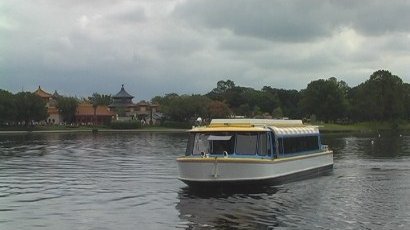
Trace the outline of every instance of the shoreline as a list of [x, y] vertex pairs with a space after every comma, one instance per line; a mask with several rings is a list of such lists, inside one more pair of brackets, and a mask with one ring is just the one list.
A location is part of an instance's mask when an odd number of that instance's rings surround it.
[[88, 129], [68, 130], [64, 129], [58, 130], [10, 130], [4, 131], [0, 130], [0, 135], [15, 134], [37, 134], [58, 133], [150, 133], [148, 132], [157, 133], [183, 133], [187, 131], [186, 129], [170, 129], [164, 128], [162, 129]]
[[[27, 134], [62, 133], [151, 133], [183, 133], [188, 131], [189, 129], [170, 128], [164, 127], [148, 127], [137, 129], [114, 129], [99, 127], [94, 127], [65, 128], [43, 128], [28, 130], [0, 130], [0, 135], [15, 134]], [[318, 127], [320, 132], [324, 134], [351, 133], [376, 133], [386, 131], [406, 132], [410, 132], [410, 123], [403, 123], [394, 127], [388, 123], [382, 123], [375, 122], [371, 123], [360, 123], [349, 125], [327, 124], [310, 124]]]
[[[189, 129], [96, 129], [98, 130], [92, 129], [83, 129], [79, 130], [35, 130], [31, 131], [27, 130], [3, 131], [0, 131], [0, 135], [7, 135], [30, 134], [57, 134], [59, 133], [64, 134], [86, 133], [92, 134], [105, 133], [186, 133]], [[377, 133], [381, 131], [390, 131], [394, 129], [368, 130], [370, 129], [355, 130], [351, 129], [341, 130], [331, 130], [327, 129], [321, 130], [320, 128], [320, 134], [331, 134], [354, 133]], [[410, 130], [406, 129], [399, 129], [395, 131], [405, 131], [410, 132]]]

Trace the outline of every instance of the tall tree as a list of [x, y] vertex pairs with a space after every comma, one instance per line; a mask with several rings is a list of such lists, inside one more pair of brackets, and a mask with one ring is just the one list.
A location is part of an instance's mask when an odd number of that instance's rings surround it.
[[20, 92], [15, 95], [16, 115], [16, 121], [24, 122], [26, 126], [30, 125], [32, 121], [41, 121], [47, 119], [48, 115], [47, 111], [46, 104], [41, 98], [33, 93], [29, 92]]
[[107, 95], [103, 94], [93, 93], [91, 97], [88, 97], [89, 101], [90, 100], [93, 105], [103, 105], [107, 106], [112, 103], [112, 99], [111, 95]]
[[66, 122], [70, 123], [74, 122], [76, 111], [79, 103], [77, 98], [73, 97], [59, 97], [57, 100], [57, 107], [63, 118], [63, 121]]
[[403, 95], [404, 107], [405, 117], [406, 119], [410, 119], [410, 84], [406, 83], [404, 84], [403, 85]]
[[88, 98], [91, 102], [93, 106], [94, 114], [93, 119], [94, 125], [97, 120], [97, 113], [96, 115], [97, 107], [100, 106], [107, 106], [112, 103], [112, 100], [111, 95], [107, 95], [95, 93], [94, 92], [92, 96]]
[[398, 76], [392, 75], [388, 70], [379, 70], [374, 72], [367, 81], [352, 89], [351, 95], [352, 111], [353, 117], [357, 120], [391, 120], [403, 117], [404, 111], [404, 104], [403, 100], [404, 96], [404, 88], [402, 80]]
[[280, 106], [279, 99], [278, 99], [276, 94], [272, 94], [269, 92], [261, 90], [255, 90], [251, 88], [247, 88], [243, 93], [245, 98], [246, 98], [247, 103], [253, 110], [254, 113], [258, 110], [262, 113], [267, 113], [272, 114], [275, 109]]
[[207, 96], [213, 100], [217, 100], [222, 101], [224, 100], [226, 95], [225, 95], [227, 91], [231, 90], [231, 89], [235, 88], [235, 83], [231, 80], [227, 80], [225, 81], [221, 80], [217, 82], [217, 87], [215, 88], [210, 92], [205, 96]]
[[301, 118], [302, 115], [301, 110], [299, 106], [299, 102], [301, 97], [301, 93], [296, 90], [290, 90], [273, 88], [269, 86], [263, 86], [262, 91], [269, 93], [273, 95], [278, 98], [279, 103], [278, 107], [282, 108], [280, 109], [281, 113], [276, 113], [278, 112], [278, 108], [275, 109], [275, 114], [277, 115], [282, 114], [282, 116], [287, 117], [294, 119]]
[[347, 114], [348, 102], [344, 90], [340, 86], [343, 84], [339, 84], [335, 78], [331, 78], [326, 80], [322, 79], [310, 82], [307, 87], [303, 92], [301, 102], [301, 106], [306, 116], [315, 115], [319, 119], [327, 122], [334, 121], [339, 118], [344, 118]]
[[16, 112], [15, 96], [11, 93], [5, 90], [1, 90], [0, 88], [0, 125], [4, 122], [10, 122], [15, 120]]
[[194, 120], [198, 117], [203, 117], [201, 118], [207, 117], [208, 112], [207, 110], [208, 106], [211, 101], [210, 99], [204, 96], [198, 95], [183, 95], [181, 96], [172, 98], [169, 105], [166, 111], [164, 111], [168, 117], [172, 120], [177, 121], [187, 121]]
[[217, 118], [226, 118], [230, 116], [232, 112], [231, 111], [227, 105], [223, 102], [219, 101], [214, 100], [216, 101], [211, 101], [208, 105], [208, 115], [210, 119]]

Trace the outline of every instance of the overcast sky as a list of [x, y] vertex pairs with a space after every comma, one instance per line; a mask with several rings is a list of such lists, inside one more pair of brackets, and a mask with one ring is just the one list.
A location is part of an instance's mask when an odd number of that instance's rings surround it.
[[234, 0], [230, 1], [214, 0], [56, 0], [1, 0], [0, 5], [0, 88], [14, 93], [22, 90], [33, 91], [40, 85], [48, 92], [56, 90], [61, 94], [69, 96], [89, 96], [94, 92], [105, 94], [116, 94], [124, 83], [128, 92], [135, 96], [135, 101], [173, 92], [181, 94], [206, 93], [216, 86], [218, 80], [232, 79], [237, 85], [260, 89], [266, 85], [276, 88], [303, 89], [312, 80], [333, 77], [346, 81], [352, 87], [366, 80], [375, 70], [386, 69], [410, 83], [410, 1], [361, 0], [341, 1], [285, 0], [281, 1], [265, 0]]

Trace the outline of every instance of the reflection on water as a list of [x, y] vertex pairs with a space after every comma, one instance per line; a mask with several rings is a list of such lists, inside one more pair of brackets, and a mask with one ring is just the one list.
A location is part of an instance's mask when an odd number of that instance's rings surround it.
[[361, 228], [376, 229], [410, 229], [410, 136], [397, 133], [383, 133], [379, 135], [337, 134], [324, 135], [323, 141], [335, 151], [335, 166], [333, 172], [329, 175], [272, 187], [213, 190], [207, 188], [191, 189], [176, 179], [178, 173], [175, 158], [183, 153], [187, 136], [183, 133], [163, 134], [159, 133], [109, 134], [60, 134], [0, 135], [0, 229], [168, 229], [172, 228], [193, 229], [224, 229], [228, 228], [247, 229], [297, 228], [310, 229], [324, 228], [355, 229]]
[[[278, 222], [275, 212], [276, 207], [280, 206], [282, 201], [278, 200], [275, 194], [278, 189], [275, 187], [268, 187], [252, 189], [253, 188], [245, 188], [238, 190], [209, 190], [211, 191], [194, 189], [188, 187], [180, 190], [178, 197], [180, 201], [176, 207], [179, 211], [179, 215], [181, 219], [185, 220], [187, 225], [192, 229], [199, 228], [243, 228], [252, 229], [259, 228], [263, 226], [277, 226]], [[266, 197], [270, 198], [268, 203]]]

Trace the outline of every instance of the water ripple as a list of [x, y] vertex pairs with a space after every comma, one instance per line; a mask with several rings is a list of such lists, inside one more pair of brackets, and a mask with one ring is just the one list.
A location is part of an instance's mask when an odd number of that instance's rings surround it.
[[[60, 134], [0, 136], [0, 224], [2, 229], [166, 229], [174, 228], [193, 229], [294, 229], [334, 229], [408, 229], [410, 222], [410, 162], [410, 136], [384, 135], [380, 138], [363, 135], [330, 135], [322, 138], [335, 152], [335, 168], [330, 175], [273, 187], [214, 190], [203, 188], [199, 190], [189, 188], [176, 179], [178, 173], [175, 158], [185, 151], [186, 134], [124, 133], [120, 134]], [[370, 140], [375, 140], [373, 147]]]

